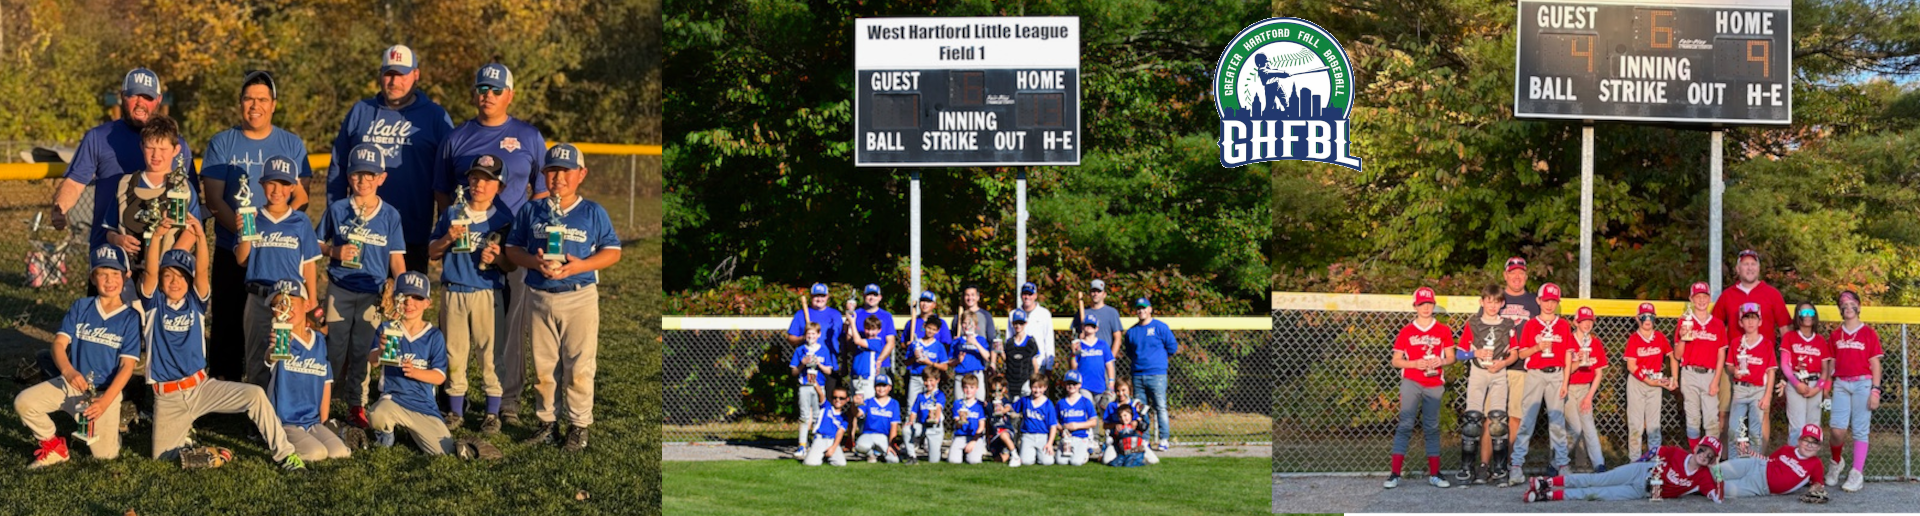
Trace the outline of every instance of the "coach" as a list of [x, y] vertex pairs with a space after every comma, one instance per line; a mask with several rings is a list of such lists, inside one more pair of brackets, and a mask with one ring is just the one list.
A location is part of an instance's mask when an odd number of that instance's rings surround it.
[[1025, 282], [1020, 289], [1021, 309], [1026, 316], [1026, 334], [1033, 338], [1038, 349], [1038, 355], [1042, 369], [1035, 374], [1049, 373], [1054, 369], [1055, 346], [1055, 334], [1051, 313], [1037, 302], [1037, 286], [1031, 282]]
[[[160, 78], [152, 71], [143, 67], [131, 70], [123, 78], [123, 86], [119, 93], [121, 111], [119, 119], [106, 122], [86, 132], [83, 136], [53, 200], [52, 223], [57, 230], [65, 230], [68, 222], [67, 213], [76, 203], [86, 187], [95, 186], [88, 249], [95, 248], [105, 243], [108, 229], [105, 222], [118, 219], [108, 213], [120, 205], [117, 185], [125, 174], [146, 170], [140, 129], [158, 114], [162, 98]], [[180, 150], [176, 163], [183, 163], [190, 183], [199, 183], [191, 152], [183, 136], [178, 143]]]
[[[1528, 267], [1525, 257], [1515, 256], [1507, 260], [1503, 274], [1504, 286], [1503, 292], [1505, 304], [1499, 316], [1510, 321], [1515, 332], [1524, 327], [1527, 322], [1541, 313], [1536, 293], [1527, 289]], [[1506, 369], [1508, 399], [1505, 403], [1509, 429], [1519, 429], [1522, 423], [1523, 408], [1520, 393], [1524, 392], [1524, 387], [1527, 376], [1526, 359], [1514, 360]]]
[[[1782, 294], [1774, 287], [1760, 280], [1760, 254], [1751, 249], [1746, 249], [1737, 254], [1735, 270], [1738, 282], [1724, 289], [1717, 298], [1712, 309], [1713, 318], [1726, 322], [1730, 333], [1738, 334], [1738, 326], [1740, 319], [1739, 308], [1748, 302], [1759, 305], [1761, 321], [1761, 331], [1767, 338], [1767, 342], [1775, 346], [1764, 350], [1770, 356], [1778, 356], [1778, 338], [1785, 333], [1792, 321], [1786, 307]], [[1720, 427], [1727, 428], [1732, 398], [1731, 379], [1730, 370], [1721, 373], [1718, 400]], [[1771, 405], [1763, 405], [1760, 418], [1765, 422], [1771, 411]], [[1731, 348], [1738, 340], [1726, 343]]]
[[352, 105], [333, 142], [332, 162], [328, 179], [328, 202], [346, 198], [350, 195], [346, 167], [349, 151], [359, 144], [368, 144], [380, 149], [381, 167], [389, 173], [377, 194], [400, 213], [405, 243], [405, 263], [407, 270], [428, 271], [428, 236], [435, 220], [433, 191], [434, 175], [441, 171], [439, 147], [451, 131], [452, 125], [446, 111], [414, 87], [419, 75], [415, 53], [405, 45], [396, 45], [384, 51], [379, 80], [381, 93]]
[[1169, 359], [1178, 353], [1179, 345], [1172, 331], [1164, 322], [1154, 319], [1152, 307], [1149, 299], [1142, 297], [1135, 301], [1138, 320], [1125, 334], [1125, 355], [1133, 357], [1133, 383], [1150, 406], [1155, 420], [1159, 441], [1153, 448], [1157, 451], [1168, 450], [1170, 435], [1167, 395]]

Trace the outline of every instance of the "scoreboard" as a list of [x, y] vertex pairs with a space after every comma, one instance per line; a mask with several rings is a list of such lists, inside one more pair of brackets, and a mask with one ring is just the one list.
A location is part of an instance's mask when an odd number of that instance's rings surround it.
[[875, 167], [1023, 166], [1078, 165], [1082, 143], [1080, 111], [1079, 22], [1077, 17], [960, 17], [952, 18], [862, 18], [855, 21], [855, 165]]
[[1789, 0], [1676, 0], [1629, 2], [1602, 1], [1574, 2], [1520, 0], [1518, 9], [1514, 113], [1517, 118], [1567, 119], [1696, 124], [1789, 124], [1791, 120], [1791, 16]]

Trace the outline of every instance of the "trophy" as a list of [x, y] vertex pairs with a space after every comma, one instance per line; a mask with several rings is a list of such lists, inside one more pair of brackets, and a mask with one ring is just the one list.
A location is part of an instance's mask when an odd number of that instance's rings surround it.
[[1494, 352], [1498, 340], [1498, 336], [1493, 334], [1488, 334], [1477, 349], [1488, 352], [1488, 359], [1481, 359], [1476, 356], [1474, 359], [1475, 364], [1483, 369], [1490, 368], [1490, 361], [1498, 359]]
[[359, 269], [363, 267], [362, 258], [365, 250], [368, 232], [366, 225], [370, 222], [361, 216], [359, 208], [349, 203], [350, 209], [352, 213], [352, 217], [349, 222], [350, 230], [346, 236], [349, 243], [356, 247], [353, 255], [341, 261], [340, 265], [345, 268], [352, 269]]
[[386, 366], [400, 366], [400, 346], [403, 335], [403, 330], [399, 321], [401, 315], [400, 301], [397, 295], [386, 314], [385, 319], [381, 324], [383, 345], [379, 363]]
[[[452, 209], [455, 217], [450, 224], [467, 230], [473, 222], [467, 213], [468, 197], [468, 186], [460, 186], [456, 189], [454, 203]], [[472, 253], [476, 247], [477, 236], [470, 231], [463, 233], [461, 237], [454, 240], [451, 251], [457, 253]]]
[[81, 401], [77, 404], [74, 416], [78, 427], [74, 430], [74, 436], [87, 443], [91, 444], [98, 436], [93, 426], [94, 421], [88, 418], [85, 414], [92, 404], [97, 401], [99, 388], [94, 373], [90, 372], [85, 376], [88, 387]]
[[1549, 333], [1542, 333], [1536, 336], [1536, 343], [1544, 346], [1544, 348], [1540, 353], [1541, 358], [1554, 358], [1553, 345], [1559, 341], [1558, 337]]
[[166, 187], [165, 194], [167, 201], [165, 216], [179, 223], [187, 220], [187, 210], [192, 198], [192, 194], [184, 168], [184, 164], [177, 160], [177, 166], [167, 174], [164, 182]]
[[1666, 466], [1664, 462], [1664, 458], [1659, 456], [1656, 447], [1654, 462], [1654, 466], [1650, 471], [1651, 474], [1649, 482], [1650, 502], [1660, 502], [1662, 499], [1664, 483], [1663, 477]]
[[261, 239], [257, 229], [255, 218], [258, 208], [252, 204], [253, 194], [249, 182], [248, 174], [242, 173], [239, 178], [238, 190], [234, 196], [238, 206], [236, 210], [241, 242], [255, 242]]
[[1753, 358], [1749, 352], [1752, 347], [1742, 344], [1738, 352], [1735, 357], [1736, 361], [1740, 368], [1733, 372], [1734, 377], [1745, 378], [1750, 375], [1747, 366]]
[[549, 197], [547, 201], [548, 205], [547, 223], [545, 227], [547, 238], [543, 260], [557, 266], [565, 260], [566, 256], [563, 249], [564, 237], [566, 229], [562, 217], [560, 204], [557, 198]]
[[157, 199], [140, 201], [140, 209], [134, 213], [134, 221], [140, 228], [142, 245], [153, 242], [155, 228], [163, 218], [163, 207], [159, 205], [163, 203]]
[[1808, 363], [1803, 357], [1799, 361], [1801, 362], [1800, 367], [1796, 368], [1796, 375], [1802, 384], [1811, 385], [1816, 385], [1820, 377], [1819, 373], [1810, 370], [1812, 364]]
[[[1438, 366], [1423, 370], [1423, 374], [1428, 377], [1438, 377], [1441, 373]], [[1433, 347], [1429, 347], [1428, 352], [1428, 359], [1433, 359], [1438, 357], [1438, 353]]]
[[290, 283], [283, 282], [276, 290], [280, 295], [273, 308], [274, 315], [271, 325], [271, 345], [269, 357], [269, 363], [276, 363], [283, 360], [291, 360], [293, 356], [291, 351], [292, 333], [293, 326], [291, 321], [295, 314], [292, 295], [293, 289]]
[[[1736, 444], [1736, 448], [1741, 456], [1751, 456], [1750, 443], [1750, 438], [1746, 425], [1735, 426], [1737, 431]], [[1749, 418], [1754, 417], [1749, 414]], [[1729, 424], [1734, 424], [1730, 420]]]

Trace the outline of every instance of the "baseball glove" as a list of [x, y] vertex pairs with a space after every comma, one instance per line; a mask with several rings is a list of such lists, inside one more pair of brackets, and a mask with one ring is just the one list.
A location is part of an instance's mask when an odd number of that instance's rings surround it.
[[1825, 504], [1830, 501], [1830, 497], [1824, 485], [1820, 484], [1816, 482], [1804, 493], [1799, 497], [1799, 501], [1803, 503], [1816, 504]]
[[455, 454], [463, 459], [470, 460], [480, 459], [487, 460], [497, 460], [503, 458], [502, 452], [492, 444], [476, 437], [463, 437], [455, 441]]
[[232, 453], [229, 449], [207, 446], [184, 449], [178, 453], [183, 469], [206, 469], [217, 468], [224, 465], [232, 460]]
[[330, 419], [324, 425], [339, 435], [343, 444], [350, 450], [364, 450], [370, 448], [373, 443], [365, 431], [359, 428], [342, 424], [336, 419]]

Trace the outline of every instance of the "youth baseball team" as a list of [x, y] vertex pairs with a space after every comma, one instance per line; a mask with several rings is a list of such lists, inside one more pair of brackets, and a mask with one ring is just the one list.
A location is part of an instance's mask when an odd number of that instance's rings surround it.
[[[1106, 304], [1106, 284], [1093, 279], [1073, 323], [1058, 389], [1051, 389], [1056, 355], [1052, 313], [1039, 304], [1036, 284], [1021, 284], [1019, 306], [1009, 312], [1005, 334], [996, 331], [992, 314], [980, 305], [980, 289], [967, 286], [952, 321], [943, 320], [935, 293], [920, 292], [906, 332], [896, 332], [894, 315], [880, 307], [881, 287], [866, 284], [859, 307], [849, 298], [843, 312], [830, 307], [828, 286], [817, 283], [810, 289], [806, 306], [794, 314], [786, 337], [795, 347], [789, 364], [795, 379], [800, 420], [795, 457], [811, 467], [826, 463], [844, 467], [850, 455], [863, 454], [867, 462], [916, 463], [923, 445], [927, 462], [940, 462], [944, 445], [946, 461], [979, 465], [987, 455], [1014, 468], [1023, 464], [1080, 466], [1095, 458], [1110, 466], [1133, 467], [1159, 462], [1155, 452], [1168, 450], [1171, 434], [1167, 409], [1167, 365], [1180, 346], [1168, 324], [1154, 318], [1152, 303], [1145, 296], [1134, 301], [1137, 321], [1123, 329], [1118, 309]], [[895, 365], [904, 366], [906, 386], [904, 402], [893, 391]], [[1116, 360], [1131, 359], [1131, 379], [1116, 375]]]
[[[303, 470], [307, 462], [349, 456], [363, 442], [388, 447], [402, 428], [425, 453], [437, 455], [489, 446], [480, 438], [453, 439], [451, 430], [466, 424], [469, 361], [477, 359], [485, 398], [478, 429], [485, 436], [517, 424], [529, 351], [535, 372], [532, 443], [558, 442], [565, 417], [564, 448], [583, 450], [592, 420], [599, 314], [596, 272], [619, 261], [621, 245], [606, 210], [580, 193], [587, 171], [580, 149], [564, 142], [549, 149], [538, 128], [506, 114], [513, 97], [513, 74], [498, 62], [478, 69], [470, 91], [479, 115], [456, 127], [442, 108], [414, 87], [420, 73], [414, 51], [400, 44], [382, 52], [378, 94], [353, 105], [334, 140], [325, 211], [317, 225], [305, 215], [310, 168], [303, 139], [271, 123], [279, 88], [268, 71], [247, 72], [238, 97], [242, 121], [211, 138], [198, 171], [176, 122], [159, 113], [162, 81], [145, 67], [126, 73], [120, 93], [121, 116], [86, 132], [52, 204], [55, 226], [61, 228], [86, 187], [93, 187], [88, 294], [69, 308], [40, 367], [50, 379], [20, 392], [14, 406], [38, 444], [30, 469], [67, 461], [71, 451], [49, 414], [66, 413], [77, 419], [73, 435], [99, 459], [115, 459], [135, 401], [152, 414], [152, 457], [212, 467], [233, 459], [229, 450], [193, 445], [193, 420], [208, 413], [246, 413], [282, 468]], [[438, 323], [424, 321], [438, 283], [442, 295]], [[323, 301], [316, 280], [323, 266], [329, 283]], [[336, 400], [348, 408], [344, 420], [331, 418]], [[431, 260], [442, 264], [438, 280], [427, 277]], [[135, 374], [144, 377], [145, 388], [128, 388]], [[324, 329], [307, 321], [324, 312]]]
[[[1692, 284], [1689, 303], [1669, 336], [1656, 328], [1656, 306], [1646, 302], [1637, 307], [1637, 327], [1622, 346], [1610, 348], [1594, 333], [1595, 312], [1582, 306], [1570, 321], [1560, 315], [1561, 290], [1552, 282], [1528, 292], [1526, 261], [1518, 256], [1507, 261], [1503, 284], [1489, 285], [1480, 292], [1480, 308], [1459, 335], [1434, 317], [1435, 291], [1424, 286], [1414, 293], [1415, 319], [1400, 330], [1393, 343], [1392, 366], [1401, 369], [1399, 415], [1386, 488], [1397, 487], [1412, 430], [1420, 422], [1427, 452], [1428, 483], [1449, 488], [1440, 471], [1439, 414], [1446, 367], [1460, 362], [1465, 370], [1465, 412], [1460, 418], [1463, 469], [1453, 478], [1463, 484], [1499, 483], [1501, 487], [1526, 485], [1523, 501], [1662, 499], [1699, 493], [1717, 502], [1729, 497], [1783, 495], [1809, 488], [1802, 501], [1826, 502], [1825, 486], [1838, 485], [1847, 492], [1862, 489], [1872, 411], [1878, 408], [1882, 390], [1881, 342], [1874, 329], [1860, 320], [1861, 298], [1851, 290], [1838, 295], [1839, 325], [1824, 329], [1815, 306], [1803, 301], [1790, 313], [1780, 292], [1759, 278], [1760, 254], [1748, 249], [1736, 257], [1737, 282], [1715, 297], [1706, 283]], [[1609, 470], [1602, 455], [1593, 412], [1597, 387], [1610, 369], [1625, 370], [1629, 456], [1638, 460]], [[1531, 439], [1543, 412], [1553, 452], [1545, 476], [1527, 478], [1522, 472]], [[1663, 446], [1661, 408], [1669, 394], [1678, 396], [1685, 417], [1686, 447]], [[1782, 447], [1768, 453], [1775, 397], [1783, 398], [1787, 433]], [[1569, 449], [1583, 440], [1593, 473], [1571, 475]]]

